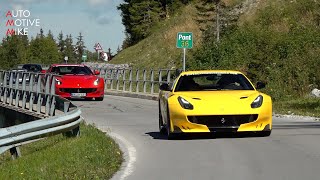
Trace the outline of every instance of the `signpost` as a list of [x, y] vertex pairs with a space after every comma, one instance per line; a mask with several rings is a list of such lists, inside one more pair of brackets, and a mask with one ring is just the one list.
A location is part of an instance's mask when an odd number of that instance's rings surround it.
[[96, 43], [94, 47], [94, 48], [98, 54], [98, 61], [99, 59], [99, 54], [100, 52], [98, 51], [103, 50], [100, 44], [101, 43]]
[[178, 32], [177, 35], [176, 47], [179, 48], [183, 48], [183, 71], [185, 71], [186, 52], [186, 49], [191, 49], [193, 46], [193, 36], [192, 32]]
[[65, 56], [64, 58], [66, 65], [68, 61], [68, 56]]
[[83, 54], [82, 57], [83, 62], [85, 62], [87, 58], [87, 55], [85, 54]]

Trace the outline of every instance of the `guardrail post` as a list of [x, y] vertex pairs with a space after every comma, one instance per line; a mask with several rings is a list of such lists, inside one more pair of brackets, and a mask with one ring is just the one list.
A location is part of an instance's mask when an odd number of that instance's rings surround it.
[[80, 127], [79, 126], [71, 130], [64, 133], [63, 134], [64, 136], [69, 137], [79, 137], [80, 135]]
[[55, 96], [51, 96], [51, 105], [49, 114], [50, 116], [54, 116], [55, 114], [55, 109], [56, 101]]
[[14, 148], [10, 148], [10, 153], [13, 160], [19, 158], [17, 157], [21, 157], [21, 152], [19, 147], [12, 147]]
[[121, 70], [117, 69], [116, 74], [116, 90], [119, 91], [119, 77], [120, 71]]
[[139, 93], [139, 70], [136, 70], [136, 92]]
[[146, 71], [144, 68], [143, 73], [143, 92], [146, 93]]
[[171, 77], [171, 73], [170, 75], [171, 71], [169, 70], [167, 70], [167, 83], [170, 84], [171, 78], [170, 80]]
[[45, 82], [46, 80], [45, 87], [45, 94], [49, 94], [50, 92], [50, 80], [52, 79], [53, 80], [49, 74], [48, 76], [47, 74], [46, 78]]
[[154, 92], [154, 71], [152, 68], [151, 73], [151, 79], [150, 77], [151, 85], [151, 94], [155, 93]]
[[130, 76], [129, 74], [129, 92], [132, 92], [132, 69], [130, 69], [129, 72]]
[[64, 113], [65, 113], [69, 112], [70, 102], [64, 102]]
[[123, 91], [126, 91], [126, 69], [123, 69]]
[[[162, 71], [163, 70], [159, 69], [159, 87], [160, 88], [162, 81]], [[160, 89], [157, 91], [159, 92], [160, 90]]]
[[114, 74], [114, 70], [112, 69], [111, 69], [110, 74], [110, 85], [111, 83], [110, 87], [111, 91], [113, 88]]
[[40, 114], [41, 112], [41, 107], [43, 100], [42, 95], [41, 94], [37, 94], [37, 113]]
[[9, 88], [10, 86], [9, 94], [10, 92], [9, 99], [9, 103], [7, 104], [12, 105], [14, 91], [13, 88], [13, 82], [14, 76], [13, 78], [14, 73], [13, 72], [9, 73], [11, 74], [10, 79]]

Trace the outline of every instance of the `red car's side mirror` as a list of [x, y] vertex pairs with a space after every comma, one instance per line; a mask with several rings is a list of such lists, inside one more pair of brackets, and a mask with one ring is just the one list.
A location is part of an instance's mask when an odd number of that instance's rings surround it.
[[98, 70], [94, 70], [94, 74], [97, 75], [101, 74], [100, 73], [100, 71]]

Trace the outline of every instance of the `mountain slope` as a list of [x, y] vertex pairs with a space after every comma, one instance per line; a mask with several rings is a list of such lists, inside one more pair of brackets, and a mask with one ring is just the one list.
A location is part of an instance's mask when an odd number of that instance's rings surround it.
[[[126, 63], [130, 64], [133, 68], [152, 68], [156, 69], [161, 68], [177, 68], [181, 66], [182, 53], [182, 49], [176, 48], [176, 37], [178, 32], [193, 32], [193, 47], [196, 47], [200, 45], [201, 33], [194, 18], [192, 18], [196, 16], [196, 10], [194, 6], [189, 5], [184, 8], [180, 14], [169, 18], [157, 26], [155, 33], [135, 45], [125, 49], [115, 56], [111, 63], [116, 64], [121, 64]], [[189, 52], [187, 52], [188, 57]]]

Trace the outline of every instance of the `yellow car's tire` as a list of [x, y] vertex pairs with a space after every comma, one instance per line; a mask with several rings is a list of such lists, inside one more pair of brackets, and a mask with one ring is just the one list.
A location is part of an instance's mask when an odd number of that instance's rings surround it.
[[158, 119], [159, 123], [159, 130], [160, 134], [165, 134], [165, 128], [163, 123], [163, 119], [161, 114], [161, 110], [160, 103], [159, 104], [159, 121]]
[[167, 111], [168, 115], [167, 113], [167, 120], [168, 118], [166, 126], [167, 138], [168, 140], [172, 140], [177, 138], [177, 134], [170, 132], [170, 126], [171, 122], [169, 112], [169, 108]]
[[259, 137], [266, 137], [271, 135], [271, 130], [267, 130], [269, 131], [264, 131], [256, 132], [255, 134]]

